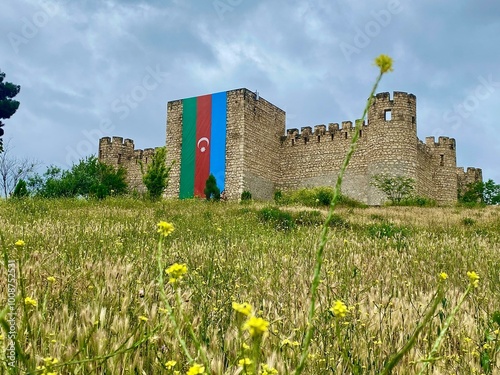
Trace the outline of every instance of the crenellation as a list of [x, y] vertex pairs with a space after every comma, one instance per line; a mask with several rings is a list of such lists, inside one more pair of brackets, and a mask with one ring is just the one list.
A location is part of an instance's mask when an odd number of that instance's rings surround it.
[[318, 125], [314, 126], [314, 135], [318, 136], [322, 136], [326, 134], [326, 127], [323, 123], [322, 125]]
[[349, 130], [353, 129], [353, 122], [351, 121], [342, 121], [342, 130]]
[[[226, 92], [226, 111], [225, 186], [227, 199], [239, 199], [243, 190], [249, 190], [256, 199], [271, 199], [275, 190], [285, 190], [317, 186], [333, 186], [335, 182], [359, 120], [286, 129], [285, 112], [252, 91], [243, 88]], [[384, 202], [385, 196], [371, 184], [373, 177], [379, 174], [410, 177], [416, 181], [416, 195], [434, 199], [443, 204], [457, 202], [457, 192], [472, 181], [482, 180], [482, 170], [477, 168], [459, 169], [456, 165], [456, 140], [449, 137], [426, 137], [424, 142], [417, 138], [416, 96], [406, 92], [396, 91], [391, 94], [387, 92], [377, 93], [368, 109], [367, 121], [361, 124], [360, 138], [343, 180], [342, 193], [371, 205], [378, 205]], [[130, 184], [143, 189], [139, 165], [150, 163], [155, 149], [134, 150], [133, 140], [117, 137], [103, 137], [99, 144], [99, 159], [114, 165], [121, 165], [127, 167]], [[180, 181], [181, 150], [183, 139], [183, 99], [167, 102], [167, 164], [177, 160], [170, 172], [170, 181], [165, 195], [172, 198], [179, 197]]]
[[127, 171], [126, 181], [131, 189], [141, 191], [145, 190], [142, 180], [141, 164], [146, 165], [152, 161], [151, 157], [153, 156], [155, 150], [151, 148], [143, 150], [137, 149], [134, 148], [134, 141], [131, 139], [124, 139], [121, 137], [116, 136], [112, 137], [104, 137], [99, 140], [99, 160], [115, 167], [115, 168], [122, 167]]

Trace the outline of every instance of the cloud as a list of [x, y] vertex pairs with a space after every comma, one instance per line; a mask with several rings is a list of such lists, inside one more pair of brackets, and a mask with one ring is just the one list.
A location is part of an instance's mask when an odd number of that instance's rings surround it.
[[[3, 4], [0, 19], [0, 56], [8, 56], [1, 65], [9, 81], [21, 84], [20, 109], [7, 123], [6, 131], [16, 145], [16, 152], [42, 160], [47, 164], [65, 164], [67, 151], [63, 144], [74, 149], [88, 138], [84, 134], [98, 134], [104, 123], [112, 123], [110, 134], [133, 138], [138, 148], [158, 146], [165, 137], [166, 101], [241, 87], [259, 91], [262, 96], [287, 111], [288, 126], [296, 127], [357, 119], [377, 71], [372, 65], [373, 58], [383, 52], [395, 57], [395, 71], [383, 79], [379, 91], [405, 91], [414, 93], [418, 99], [418, 133], [421, 138], [441, 130], [448, 136], [456, 137], [459, 163], [485, 168], [485, 177], [500, 181], [500, 173], [492, 160], [499, 159], [500, 136], [494, 129], [498, 88], [463, 117], [458, 128], [446, 120], [447, 111], [453, 111], [475, 91], [482, 77], [500, 81], [496, 62], [500, 59], [494, 36], [500, 34], [499, 2], [486, 0], [475, 2], [445, 0], [441, 2], [399, 0], [375, 0], [371, 2], [278, 0], [162, 1], [89, 0], [77, 2], [62, 0], [22, 0]], [[166, 75], [153, 90], [142, 90], [143, 81], [149, 70], [158, 68]], [[127, 116], [115, 109], [135, 92], [137, 99], [129, 109]], [[25, 39], [16, 53], [9, 38], [13, 33]], [[24, 34], [30, 22], [36, 27], [28, 39]], [[345, 45], [352, 45], [356, 50], [346, 57]], [[43, 23], [41, 12], [50, 15]], [[225, 4], [222, 12], [216, 5]]]

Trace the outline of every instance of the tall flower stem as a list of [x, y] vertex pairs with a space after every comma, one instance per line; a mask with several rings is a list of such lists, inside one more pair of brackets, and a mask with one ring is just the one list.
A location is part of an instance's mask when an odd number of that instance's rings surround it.
[[314, 274], [311, 286], [311, 295], [308, 319], [308, 325], [301, 355], [299, 363], [295, 371], [295, 375], [301, 374], [305, 366], [309, 351], [311, 341], [314, 331], [313, 321], [317, 296], [317, 290], [320, 283], [320, 277], [324, 254], [324, 249], [328, 239], [329, 225], [333, 218], [334, 210], [341, 192], [341, 186], [346, 169], [356, 149], [361, 129], [369, 109], [372, 103], [375, 92], [384, 73], [390, 70], [390, 65], [388, 69], [384, 68], [376, 62], [382, 68], [374, 84], [360, 120], [356, 121], [354, 134], [351, 141], [349, 149], [346, 155], [337, 178], [333, 196], [327, 217], [323, 225], [318, 248], [316, 255], [316, 261], [314, 270]]
[[168, 299], [165, 290], [163, 274], [164, 270], [162, 260], [162, 237], [161, 235], [158, 244], [157, 258], [158, 268], [158, 280], [159, 284], [160, 296], [166, 308], [170, 321], [174, 328], [175, 335], [181, 346], [186, 357], [191, 364], [194, 360], [189, 353], [186, 343], [180, 334], [180, 330], [172, 308], [168, 301]]

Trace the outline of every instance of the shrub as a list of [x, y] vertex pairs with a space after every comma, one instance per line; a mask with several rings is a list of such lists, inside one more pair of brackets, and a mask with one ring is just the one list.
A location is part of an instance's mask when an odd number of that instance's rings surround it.
[[166, 158], [167, 152], [166, 147], [160, 147], [156, 149], [151, 163], [147, 165], [147, 169], [145, 174], [143, 170], [143, 164], [141, 164], [141, 171], [143, 174], [143, 182], [148, 191], [149, 197], [152, 200], [158, 200], [162, 195], [168, 185], [169, 174], [173, 164], [167, 167], [166, 162]]
[[409, 198], [414, 190], [415, 180], [411, 178], [409, 178], [402, 176], [392, 176], [385, 174], [379, 174], [373, 176], [370, 184], [374, 186], [384, 193], [389, 200], [393, 203], [398, 203], [405, 199]]
[[250, 191], [245, 190], [245, 191], [242, 192], [241, 197], [241, 201], [244, 202], [248, 202], [252, 200], [252, 195]]
[[462, 224], [466, 226], [471, 226], [475, 224], [476, 223], [476, 219], [475, 221], [474, 219], [469, 217], [466, 217], [462, 219]]
[[427, 207], [435, 207], [438, 203], [434, 200], [426, 197], [414, 196], [416, 197], [412, 197], [406, 198], [398, 202], [393, 203], [394, 205], [401, 206], [406, 206]]
[[26, 182], [22, 179], [20, 179], [15, 187], [15, 188], [12, 195], [13, 198], [21, 198], [28, 197], [29, 195]]
[[300, 211], [296, 213], [295, 212], [294, 219], [295, 223], [299, 225], [310, 226], [320, 226], [323, 224], [324, 220], [323, 214], [320, 212], [315, 210], [313, 211]]
[[280, 209], [272, 207], [265, 207], [258, 211], [258, 218], [263, 222], [267, 222], [272, 223], [277, 230], [281, 230], [286, 231], [294, 228], [295, 224], [291, 214], [287, 212], [281, 211]]
[[349, 223], [341, 216], [337, 214], [333, 214], [332, 218], [329, 225], [332, 228], [344, 229], [348, 229], [351, 227]]
[[273, 198], [275, 203], [278, 204], [282, 204], [284, 199], [283, 200], [283, 195], [281, 191], [280, 190], [276, 190], [274, 193], [274, 197]]
[[113, 194], [118, 195], [124, 194], [127, 190], [127, 185], [125, 179], [126, 173], [125, 169], [121, 168], [116, 169], [112, 166], [102, 163], [94, 156], [87, 157], [89, 158], [82, 159], [69, 170], [63, 171], [59, 168], [52, 166], [48, 167], [43, 176], [36, 175], [28, 180], [28, 186], [35, 196], [47, 198], [70, 197], [93, 197], [101, 199]]
[[[281, 191], [276, 191], [274, 199], [277, 204], [298, 204], [310, 207], [328, 207], [332, 202], [334, 194], [334, 190], [329, 187], [317, 187], [313, 188], [304, 188], [289, 192], [282, 193]], [[363, 208], [368, 206], [354, 199], [341, 194], [336, 202], [338, 206], [357, 208]]]
[[211, 173], [206, 182], [204, 193], [206, 197], [207, 200], [219, 201], [220, 199], [220, 190], [217, 186], [216, 179]]
[[364, 208], [368, 207], [368, 205], [348, 196], [344, 195], [340, 195], [340, 196], [337, 203], [338, 205], [343, 207], [358, 208]]

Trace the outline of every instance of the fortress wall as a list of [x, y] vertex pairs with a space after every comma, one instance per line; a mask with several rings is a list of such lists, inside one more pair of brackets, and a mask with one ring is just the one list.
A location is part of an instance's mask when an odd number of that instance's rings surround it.
[[[342, 127], [335, 123], [329, 124], [327, 132], [325, 125], [318, 125], [313, 128], [305, 126], [300, 134], [297, 129], [289, 129], [287, 137], [282, 140], [280, 167], [282, 177], [280, 182], [277, 186], [278, 189], [289, 190], [306, 187], [323, 186], [334, 187], [336, 182], [339, 171], [349, 147], [354, 133], [354, 128], [351, 121], [342, 122]], [[366, 190], [368, 182], [366, 173], [367, 167], [367, 146], [370, 132], [369, 127], [363, 126], [357, 148], [350, 162], [343, 181], [342, 193], [366, 203]]]
[[129, 189], [141, 192], [145, 192], [145, 187], [142, 181], [141, 162], [146, 170], [147, 164], [151, 163], [154, 153], [154, 149], [150, 148], [142, 150], [135, 149], [133, 140], [129, 139], [122, 140], [124, 139], [121, 137], [105, 137], [100, 139], [99, 144], [99, 160], [107, 164], [116, 167], [123, 167], [127, 172], [126, 179]]
[[435, 191], [434, 197], [439, 204], [446, 204], [455, 203], [457, 200], [457, 192], [458, 190], [456, 170], [456, 146], [455, 139], [446, 137], [439, 137], [437, 144], [434, 137], [426, 137], [426, 145], [432, 150], [432, 158], [431, 163], [427, 168], [433, 172], [434, 191]]
[[[285, 136], [285, 112], [246, 89], [227, 91], [226, 180], [226, 194], [229, 199], [239, 199], [243, 190], [249, 190], [255, 198], [271, 199], [276, 189], [289, 190], [303, 187], [334, 186], [341, 166], [351, 141], [354, 130], [352, 122], [345, 121], [341, 125], [334, 123], [288, 130]], [[360, 141], [346, 172], [342, 189], [344, 194], [371, 205], [381, 204], [386, 196], [370, 184], [374, 175], [383, 173], [394, 176], [401, 175], [416, 179], [416, 194], [436, 199], [441, 204], [455, 203], [457, 199], [457, 189], [464, 189], [467, 184], [482, 180], [482, 169], [468, 168], [466, 172], [461, 168], [456, 169], [456, 147], [454, 139], [440, 136], [436, 144], [434, 137], [428, 137], [425, 144], [417, 139], [416, 132], [416, 96], [402, 92], [394, 92], [392, 100], [390, 93], [378, 93], [368, 112], [369, 123], [363, 125]], [[117, 137], [105, 137], [99, 141], [99, 160], [114, 166], [123, 166], [127, 171], [127, 180], [131, 188], [144, 191], [140, 163], [148, 164], [154, 153], [153, 149], [135, 150], [133, 140]], [[180, 162], [182, 142], [182, 99], [167, 103], [167, 163], [177, 160], [170, 172], [170, 180], [166, 196], [174, 198], [179, 197], [180, 179]]]
[[432, 199], [436, 199], [436, 193], [433, 180], [433, 157], [431, 149], [425, 144], [419, 140], [417, 147], [417, 171], [415, 189], [415, 193], [417, 196], [426, 197]]
[[[416, 96], [402, 92], [393, 92], [393, 100], [388, 92], [387, 92], [377, 94], [369, 109], [368, 113], [370, 132], [370, 143], [368, 157], [368, 177], [370, 181], [377, 175], [400, 176], [411, 178], [416, 178], [417, 170], [417, 145], [418, 139], [416, 133]], [[384, 203], [387, 199], [381, 191], [373, 185], [368, 186], [367, 202], [371, 205], [378, 205]]]
[[253, 92], [243, 89], [244, 113], [244, 144], [243, 157], [244, 155], [243, 168], [244, 174], [242, 191], [246, 190], [251, 192], [253, 198], [262, 199], [272, 199], [274, 194], [276, 184], [281, 178], [279, 166], [280, 158], [280, 136], [285, 132], [285, 112], [264, 99], [256, 96]]
[[225, 192], [228, 199], [235, 200], [239, 199], [243, 190], [244, 180], [244, 147], [245, 127], [245, 116], [244, 118], [245, 106], [244, 89], [227, 91], [227, 115], [226, 130], [227, 134], [226, 139], [226, 164], [225, 187]]
[[166, 130], [167, 166], [171, 165], [172, 161], [175, 161], [170, 171], [169, 183], [165, 194], [167, 198], [178, 198], [180, 189], [180, 165], [182, 141], [182, 119], [183, 107], [182, 100], [176, 100], [167, 103], [167, 125]]
[[457, 167], [456, 171], [457, 175], [458, 193], [460, 195], [464, 193], [469, 185], [475, 183], [479, 181], [483, 181], [482, 173], [482, 169], [476, 168], [468, 167], [465, 172], [463, 167]]

